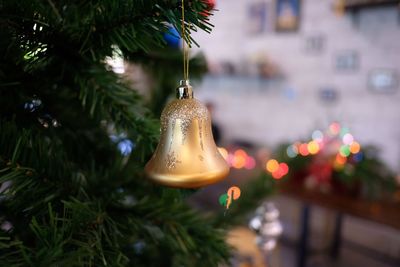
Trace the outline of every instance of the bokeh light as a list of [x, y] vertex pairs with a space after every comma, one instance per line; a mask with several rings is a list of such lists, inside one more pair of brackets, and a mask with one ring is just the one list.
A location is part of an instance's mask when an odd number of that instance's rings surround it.
[[117, 144], [118, 148], [122, 155], [127, 156], [130, 154], [135, 147], [135, 145], [131, 140], [127, 139], [123, 139]]
[[250, 170], [255, 168], [256, 164], [256, 162], [254, 158], [250, 156], [248, 156], [246, 160], [245, 167], [246, 169]]
[[272, 173], [272, 177], [275, 179], [280, 179], [284, 176], [283, 175], [279, 169], [278, 170]]
[[234, 152], [234, 156], [236, 157], [240, 156], [238, 157], [247, 157], [247, 153], [242, 149], [239, 149]]
[[247, 153], [242, 150], [238, 150], [234, 152], [233, 158], [231, 163], [233, 168], [240, 169], [244, 167], [246, 163], [247, 155]]
[[347, 161], [347, 158], [339, 154], [337, 154], [335, 160], [336, 163], [340, 165], [344, 165]]
[[334, 122], [330, 124], [329, 129], [329, 133], [332, 135], [338, 135], [340, 131], [341, 128], [339, 123], [338, 122]]
[[307, 149], [309, 153], [313, 155], [318, 153], [320, 148], [318, 143], [315, 141], [310, 141], [307, 145]]
[[285, 175], [288, 174], [289, 168], [287, 164], [285, 163], [280, 163], [279, 166], [279, 170], [281, 173], [283, 177]]
[[228, 150], [222, 147], [218, 147], [218, 149], [220, 153], [225, 159], [229, 165], [230, 166], [236, 169], [240, 169], [244, 168], [248, 170], [254, 169], [255, 168], [257, 164], [256, 159], [252, 156], [249, 155], [246, 151], [242, 149], [238, 149], [232, 152], [228, 152]]
[[297, 156], [298, 154], [298, 150], [296, 145], [291, 145], [287, 148], [286, 152], [288, 156], [288, 157], [293, 158]]
[[308, 146], [308, 144], [306, 143], [304, 143], [300, 145], [299, 148], [299, 152], [302, 156], [306, 156], [309, 155]]
[[233, 158], [234, 160], [234, 155], [232, 153], [228, 153], [227, 159], [226, 160], [230, 166], [232, 166]]
[[356, 162], [358, 162], [362, 161], [362, 160], [364, 156], [362, 152], [361, 151], [359, 152], [353, 156], [353, 160]]
[[339, 152], [341, 156], [342, 155], [344, 157], [346, 157], [350, 155], [350, 147], [347, 145], [342, 145], [340, 148]]
[[361, 147], [359, 143], [357, 142], [352, 142], [350, 146], [350, 152], [354, 154], [356, 154], [360, 152]]
[[273, 159], [271, 159], [266, 163], [266, 167], [267, 171], [271, 172], [272, 173], [276, 172], [279, 168], [279, 164], [277, 160]]
[[318, 130], [315, 130], [312, 134], [312, 138], [314, 141], [321, 142], [323, 141], [323, 135], [322, 131]]
[[347, 161], [347, 158], [341, 155], [342, 154], [337, 154], [335, 160], [333, 164], [333, 168], [338, 171], [342, 170], [344, 167]]
[[344, 144], [349, 145], [353, 143], [354, 139], [353, 135], [349, 134], [351, 133], [347, 133], [343, 135], [342, 140]]
[[279, 163], [275, 160], [273, 159], [269, 161], [269, 165], [267, 162], [267, 170], [271, 172], [273, 178], [276, 179], [280, 179], [287, 174], [288, 174], [289, 168], [287, 164], [285, 163]]

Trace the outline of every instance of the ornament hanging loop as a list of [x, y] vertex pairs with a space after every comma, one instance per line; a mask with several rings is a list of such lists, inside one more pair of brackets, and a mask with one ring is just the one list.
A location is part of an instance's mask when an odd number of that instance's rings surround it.
[[179, 87], [176, 90], [176, 98], [179, 99], [192, 99], [193, 97], [193, 91], [192, 87], [189, 82], [189, 80], [181, 80], [180, 83]]

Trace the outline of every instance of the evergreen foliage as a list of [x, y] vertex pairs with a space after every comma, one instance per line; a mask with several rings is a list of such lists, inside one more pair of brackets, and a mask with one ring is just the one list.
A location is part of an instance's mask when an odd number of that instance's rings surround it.
[[[163, 35], [169, 23], [180, 29], [180, 0], [127, 0], [123, 1], [103, 0], [80, 1], [52, 0], [0, 0], [0, 254], [0, 266], [215, 266], [228, 258], [230, 252], [224, 241], [222, 232], [212, 227], [210, 220], [202, 217], [184, 203], [182, 191], [152, 185], [143, 176], [143, 166], [155, 147], [160, 127], [154, 115], [145, 106], [142, 97], [106, 65], [104, 58], [112, 55], [114, 46], [119, 48], [127, 59], [134, 60], [138, 54], [143, 63], [165, 45]], [[206, 6], [200, 1], [185, 1], [188, 43], [193, 43], [188, 31], [199, 29], [210, 31], [208, 20], [200, 13]], [[122, 155], [116, 145], [122, 142], [133, 142], [133, 152]]]

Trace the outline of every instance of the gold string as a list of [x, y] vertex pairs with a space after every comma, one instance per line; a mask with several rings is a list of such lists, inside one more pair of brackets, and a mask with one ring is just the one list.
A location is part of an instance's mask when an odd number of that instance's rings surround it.
[[[187, 81], [189, 78], [189, 58], [190, 44], [187, 46], [186, 53], [186, 69]], [[190, 28], [190, 23], [189, 25], [189, 30]]]
[[185, 29], [184, 4], [184, 0], [181, 1], [182, 7], [182, 32], [183, 50], [183, 75], [185, 80], [188, 80], [189, 76], [189, 48], [186, 48], [186, 34]]

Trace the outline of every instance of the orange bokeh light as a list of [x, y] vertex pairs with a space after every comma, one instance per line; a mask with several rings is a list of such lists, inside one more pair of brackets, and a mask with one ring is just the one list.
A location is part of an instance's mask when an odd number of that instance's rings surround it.
[[347, 158], [341, 155], [342, 154], [337, 154], [336, 156], [335, 163], [339, 165], [343, 165], [347, 162]]
[[234, 155], [237, 156], [246, 158], [248, 156], [246, 152], [244, 150], [240, 149], [239, 149], [235, 151]]
[[356, 153], [360, 152], [361, 147], [359, 143], [354, 141], [350, 146], [350, 152], [354, 154], [358, 154]]
[[232, 164], [231, 162], [233, 168], [239, 169], [244, 167], [246, 163], [246, 157], [242, 155], [236, 155], [236, 152], [234, 156], [233, 155]]

